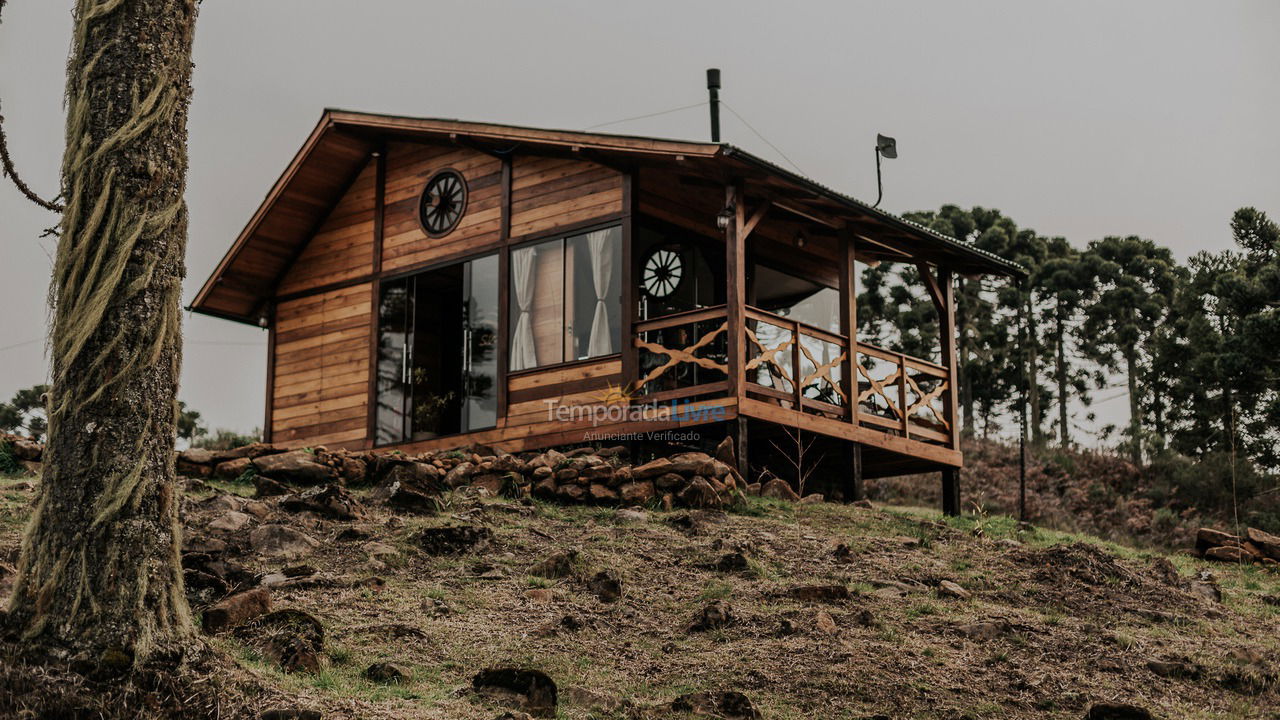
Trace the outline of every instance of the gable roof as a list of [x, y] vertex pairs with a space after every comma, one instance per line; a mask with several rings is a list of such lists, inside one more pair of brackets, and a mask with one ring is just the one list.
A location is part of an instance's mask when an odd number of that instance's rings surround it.
[[726, 178], [749, 176], [776, 191], [818, 206], [823, 213], [844, 218], [861, 236], [887, 234], [911, 247], [923, 259], [944, 260], [959, 272], [969, 274], [1021, 275], [1022, 266], [861, 202], [729, 144], [675, 140], [651, 137], [546, 129], [444, 119], [416, 118], [328, 109], [193, 300], [190, 310], [253, 324], [279, 282], [371, 156], [386, 140], [445, 141], [500, 154], [519, 149], [537, 152], [571, 152], [607, 164], [671, 164]]

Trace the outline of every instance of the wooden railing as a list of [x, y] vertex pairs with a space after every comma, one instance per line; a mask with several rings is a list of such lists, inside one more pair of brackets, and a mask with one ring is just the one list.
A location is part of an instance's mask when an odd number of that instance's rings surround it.
[[[863, 426], [894, 432], [908, 438], [951, 445], [951, 422], [947, 407], [951, 385], [946, 368], [924, 360], [863, 343], [855, 343], [853, 356], [850, 362], [849, 337], [751, 307], [745, 309], [744, 345], [745, 349], [746, 393], [801, 412], [841, 419]], [[843, 380], [846, 373], [857, 378], [855, 396], [851, 402], [849, 384]]]
[[[799, 412], [831, 418], [932, 443], [952, 446], [951, 380], [945, 366], [863, 343], [855, 343], [851, 354], [849, 337], [749, 306], [744, 309], [742, 370], [745, 396], [762, 399]], [[727, 356], [728, 315], [724, 305], [634, 323], [634, 340], [639, 363], [634, 389], [647, 403], [727, 393], [735, 359]]]
[[848, 337], [781, 316], [748, 307], [745, 311], [745, 357], [746, 391], [776, 400], [788, 407], [827, 416], [849, 418], [849, 398], [841, 378], [848, 351]]
[[947, 409], [951, 385], [946, 368], [930, 362], [870, 345], [859, 343], [857, 347], [856, 370], [858, 377], [857, 417], [860, 424], [897, 431], [906, 437], [951, 445], [951, 423]]
[[721, 305], [633, 323], [634, 345], [639, 355], [639, 376], [633, 387], [646, 402], [660, 402], [679, 398], [722, 393], [728, 389], [728, 366], [726, 354], [727, 311], [725, 306]]

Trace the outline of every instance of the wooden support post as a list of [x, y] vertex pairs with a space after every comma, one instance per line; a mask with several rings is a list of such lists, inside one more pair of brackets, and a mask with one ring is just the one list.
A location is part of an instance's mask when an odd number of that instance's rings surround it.
[[373, 448], [377, 442], [378, 378], [378, 367], [380, 340], [379, 336], [381, 295], [381, 280], [385, 226], [385, 196], [387, 161], [387, 143], [382, 143], [373, 158], [375, 165], [373, 222], [373, 240], [371, 268], [373, 278], [370, 284], [371, 300], [369, 320], [369, 350], [366, 431], [363, 447], [367, 449]]
[[745, 481], [750, 482], [750, 473], [748, 441], [748, 418], [739, 414], [731, 423], [735, 459], [737, 463], [737, 469]]
[[858, 424], [857, 411], [858, 382], [856, 366], [857, 356], [857, 312], [856, 305], [857, 285], [854, 236], [846, 227], [840, 234], [839, 265], [840, 329], [847, 337], [846, 357], [841, 366], [841, 382], [847, 398], [847, 412], [850, 423]]
[[[267, 302], [266, 309], [268, 324], [267, 363], [265, 393], [265, 415], [262, 433], [263, 442], [268, 443], [272, 442], [274, 406], [276, 349], [276, 302]], [[372, 373], [375, 368], [371, 368]]]
[[850, 442], [850, 461], [851, 473], [849, 490], [845, 501], [851, 502], [865, 499], [865, 488], [863, 475], [862, 454], [862, 444], [855, 442]]
[[506, 155], [502, 159], [501, 172], [500, 219], [500, 238], [501, 246], [498, 250], [498, 296], [499, 310], [498, 337], [496, 359], [497, 370], [496, 375], [497, 391], [496, 395], [497, 417], [500, 421], [506, 417], [509, 403], [508, 394], [509, 390], [507, 376], [509, 368], [510, 324], [510, 252], [509, 247], [511, 220], [512, 158]]
[[941, 361], [947, 372], [947, 390], [943, 399], [943, 416], [948, 425], [949, 447], [959, 450], [958, 382], [957, 371], [957, 337], [955, 321], [955, 303], [953, 278], [950, 269], [939, 267], [937, 285], [940, 292], [939, 318]]
[[725, 229], [725, 270], [726, 292], [728, 393], [740, 406], [745, 396], [745, 364], [744, 357], [746, 277], [744, 228], [745, 220], [745, 198], [741, 184], [736, 183], [726, 187], [725, 205], [733, 207], [733, 215]]
[[960, 512], [960, 499], [959, 472], [958, 468], [949, 467], [942, 470], [942, 509], [944, 514], [950, 516], [958, 516]]
[[625, 392], [638, 392], [639, 388], [633, 386], [639, 381], [638, 352], [635, 342], [633, 327], [639, 308], [635, 293], [639, 283], [638, 269], [635, 265], [634, 246], [634, 225], [637, 216], [636, 207], [637, 200], [636, 175], [634, 171], [623, 174], [623, 206], [621, 252], [622, 283], [621, 288], [621, 357], [622, 373], [621, 384]]

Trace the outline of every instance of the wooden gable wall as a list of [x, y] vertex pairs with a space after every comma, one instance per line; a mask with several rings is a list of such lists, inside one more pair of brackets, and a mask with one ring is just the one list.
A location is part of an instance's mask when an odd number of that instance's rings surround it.
[[[285, 273], [276, 290], [275, 317], [269, 363], [267, 428], [271, 441], [291, 446], [369, 447], [371, 377], [376, 329], [376, 297], [379, 279], [498, 250], [506, 243], [554, 236], [596, 222], [618, 219], [624, 215], [624, 174], [585, 159], [513, 154], [505, 171], [503, 159], [469, 148], [452, 145], [393, 141], [385, 145], [382, 159], [371, 158]], [[556, 367], [514, 375], [508, 383], [509, 409], [496, 428], [465, 438], [447, 438], [426, 443], [435, 446], [472, 442], [498, 442], [513, 431], [521, 446], [537, 446], [536, 435], [564, 433], [563, 424], [545, 422], [545, 398], [580, 399], [620, 380], [620, 362], [614, 357], [589, 366], [585, 385], [580, 367], [574, 373]], [[421, 191], [432, 174], [447, 167], [463, 173], [468, 185], [468, 206], [457, 228], [442, 238], [430, 238], [417, 220]]]

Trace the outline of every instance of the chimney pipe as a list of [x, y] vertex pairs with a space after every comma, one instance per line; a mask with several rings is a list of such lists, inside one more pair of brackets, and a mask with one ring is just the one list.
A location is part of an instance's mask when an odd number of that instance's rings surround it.
[[711, 139], [713, 143], [720, 143], [719, 92], [721, 85], [719, 68], [709, 68], [706, 72], [709, 95], [709, 101], [711, 128]]

